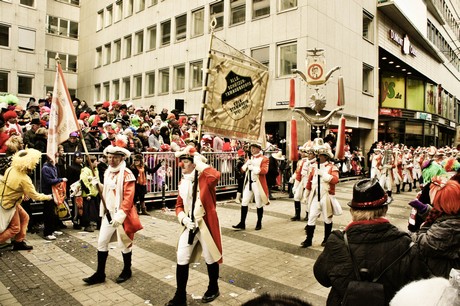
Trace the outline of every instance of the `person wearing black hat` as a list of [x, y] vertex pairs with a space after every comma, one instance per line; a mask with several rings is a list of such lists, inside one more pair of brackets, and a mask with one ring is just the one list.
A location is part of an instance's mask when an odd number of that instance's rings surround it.
[[220, 172], [206, 163], [206, 159], [191, 146], [187, 146], [184, 150], [175, 153], [176, 157], [180, 158], [179, 166], [181, 167], [183, 176], [179, 185], [179, 195], [177, 199], [175, 210], [179, 223], [183, 226], [177, 246], [177, 259], [176, 276], [177, 288], [173, 298], [165, 306], [177, 306], [186, 305], [186, 289], [189, 273], [189, 262], [196, 262], [202, 253], [206, 263], [209, 279], [208, 287], [202, 298], [202, 303], [207, 303], [212, 301], [220, 295], [218, 283], [219, 273], [219, 265], [222, 261], [222, 245], [219, 221], [216, 209], [216, 187], [220, 178]]
[[[320, 284], [326, 287], [331, 287], [326, 305], [341, 305], [345, 292], [350, 281], [358, 280], [354, 267], [361, 273], [360, 278], [365, 281], [378, 278], [377, 282], [384, 285], [385, 299], [386, 306], [398, 290], [411, 281], [429, 276], [427, 266], [419, 259], [416, 248], [410, 248], [412, 240], [408, 233], [400, 231], [396, 226], [392, 225], [386, 217], [389, 201], [388, 196], [376, 179], [364, 179], [357, 182], [353, 188], [353, 198], [348, 204], [352, 218], [352, 222], [348, 224], [344, 231], [338, 230], [333, 231], [326, 243], [325, 248], [316, 261], [313, 268], [314, 276]], [[346, 244], [344, 234], [348, 242], [348, 247]]]
[[257, 210], [257, 222], [255, 230], [259, 230], [262, 228], [263, 208], [264, 206], [269, 204], [269, 196], [268, 187], [266, 179], [266, 174], [268, 173], [269, 165], [269, 159], [261, 153], [262, 149], [261, 145], [258, 143], [252, 143], [250, 146], [251, 156], [241, 168], [241, 170], [245, 172], [245, 179], [242, 196], [241, 207], [241, 218], [239, 224], [231, 226], [235, 229], [240, 230], [245, 230], [245, 221], [247, 216], [249, 203], [253, 197], [254, 199]]
[[36, 118], [35, 118], [31, 120], [31, 125], [30, 129], [25, 132], [23, 138], [24, 146], [27, 148], [34, 148], [35, 146], [36, 132], [39, 129], [41, 124], [40, 119]]

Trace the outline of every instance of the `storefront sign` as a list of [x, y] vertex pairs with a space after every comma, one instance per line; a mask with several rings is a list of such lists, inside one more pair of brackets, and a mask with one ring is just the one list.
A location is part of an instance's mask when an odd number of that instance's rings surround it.
[[275, 103], [277, 104], [275, 105], [280, 106], [285, 105], [289, 105], [289, 101], [279, 101]]
[[445, 125], [446, 123], [445, 119], [441, 118], [439, 118], [438, 121], [439, 123]]
[[455, 128], [456, 128], [456, 123], [451, 121], [450, 122], [450, 127]]
[[428, 121], [432, 121], [432, 115], [427, 113], [420, 112], [416, 112], [415, 115], [415, 119], [419, 119]]
[[415, 50], [411, 44], [408, 36], [406, 35], [403, 37], [394, 31], [395, 30], [390, 29], [389, 33], [389, 37], [392, 41], [401, 46], [402, 49], [402, 53], [406, 55], [410, 55], [415, 57], [417, 55], [417, 51]]
[[394, 109], [382, 108], [379, 111], [379, 115], [381, 115], [393, 117], [402, 117], [402, 110], [398, 109]]
[[381, 106], [384, 108], [405, 108], [405, 78], [401, 76], [392, 77], [391, 75], [383, 75], [381, 79]]

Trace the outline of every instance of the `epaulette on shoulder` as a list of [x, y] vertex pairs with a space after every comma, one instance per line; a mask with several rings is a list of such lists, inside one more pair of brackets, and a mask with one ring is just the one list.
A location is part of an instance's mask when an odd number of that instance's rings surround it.
[[136, 181], [136, 179], [134, 175], [130, 169], [126, 168], [125, 167], [124, 180], [125, 182]]

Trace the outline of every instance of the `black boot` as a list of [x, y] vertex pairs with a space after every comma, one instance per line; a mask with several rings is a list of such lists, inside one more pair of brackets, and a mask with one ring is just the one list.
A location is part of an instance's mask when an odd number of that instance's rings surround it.
[[231, 226], [235, 229], [245, 230], [245, 221], [247, 216], [248, 210], [248, 206], [241, 206], [241, 219], [239, 224]]
[[413, 182], [413, 187], [412, 188], [416, 190], [417, 189], [416, 184], [417, 181], [415, 179]]
[[[306, 215], [304, 219], [304, 221], [308, 221], [308, 211], [306, 211]], [[306, 230], [306, 227], [305, 228]]]
[[209, 283], [207, 291], [205, 293], [202, 298], [202, 303], [207, 303], [212, 301], [216, 299], [220, 294], [218, 285], [219, 271], [219, 264], [216, 262], [212, 264], [207, 264], [208, 275], [209, 279]]
[[105, 282], [105, 268], [108, 255], [108, 251], [99, 251], [97, 252], [98, 262], [97, 269], [96, 273], [91, 276], [87, 278], [84, 278], [83, 281], [90, 285], [101, 283]]
[[302, 242], [301, 245], [302, 248], [306, 248], [312, 245], [312, 240], [314, 235], [315, 227], [316, 226], [310, 226], [308, 224], [306, 229], [307, 235], [305, 241]]
[[261, 230], [262, 226], [263, 211], [263, 207], [259, 208], [257, 208], [257, 223], [256, 225], [255, 230]]
[[186, 287], [188, 279], [189, 273], [189, 266], [188, 264], [186, 265], [177, 265], [176, 272], [176, 279], [177, 287], [176, 292], [172, 300], [165, 304], [165, 306], [185, 306], [187, 305], [186, 300]]
[[294, 197], [294, 195], [292, 191], [293, 184], [292, 183], [288, 183], [288, 192], [289, 196], [287, 197], [292, 198]]
[[409, 192], [412, 192], [412, 184], [410, 183], [408, 183], [409, 187]]
[[18, 242], [13, 240], [11, 243], [13, 247], [12, 249], [13, 251], [26, 250], [32, 250], [33, 248], [33, 246], [27, 245], [25, 241]]
[[403, 185], [401, 191], [402, 192], [406, 191], [405, 190], [406, 183], [404, 182], [403, 181]]
[[116, 278], [116, 283], [122, 283], [131, 278], [132, 274], [131, 268], [132, 256], [132, 252], [128, 252], [130, 253], [122, 253], [123, 257], [124, 267], [121, 273], [117, 279]]
[[400, 184], [397, 184], [396, 187], [397, 189], [396, 194], [400, 194]]
[[300, 217], [301, 205], [300, 201], [296, 201], [294, 202], [295, 208], [295, 216], [290, 219], [292, 221], [300, 221]]
[[333, 224], [331, 222], [330, 224], [324, 223], [325, 228], [324, 239], [322, 243], [321, 242], [321, 246], [325, 246], [328, 238], [330, 236], [332, 229]]

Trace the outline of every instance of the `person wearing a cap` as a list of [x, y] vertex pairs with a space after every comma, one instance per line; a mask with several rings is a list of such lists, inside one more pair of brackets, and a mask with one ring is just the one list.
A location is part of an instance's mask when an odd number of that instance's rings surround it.
[[412, 154], [409, 149], [410, 148], [404, 147], [403, 153], [401, 158], [402, 164], [403, 182], [401, 191], [404, 192], [405, 190], [405, 186], [409, 184], [409, 192], [412, 192], [413, 177], [412, 176], [413, 164], [412, 162], [413, 158]]
[[261, 230], [262, 226], [263, 211], [265, 210], [262, 208], [270, 203], [268, 197], [269, 196], [266, 175], [268, 173], [269, 159], [262, 154], [262, 146], [258, 143], [252, 143], [250, 146], [251, 158], [247, 160], [242, 169], [245, 173], [245, 181], [243, 189], [241, 208], [241, 218], [239, 224], [231, 226], [235, 229], [240, 230], [245, 230], [246, 226], [246, 220], [249, 202], [254, 198], [257, 210], [257, 221], [255, 230]]
[[269, 192], [269, 200], [275, 200], [275, 199], [272, 194], [272, 189], [277, 185], [277, 181], [278, 177], [280, 174], [279, 170], [280, 166], [279, 164], [284, 158], [281, 151], [276, 151], [278, 152], [272, 153], [269, 157], [269, 169], [267, 173], [267, 184]]
[[[330, 147], [327, 143], [317, 146], [316, 150], [319, 160], [319, 164], [310, 172], [306, 187], [307, 191], [307, 203], [308, 219], [306, 229], [306, 239], [301, 244], [301, 248], [311, 247], [316, 226], [316, 221], [321, 214], [324, 222], [324, 238], [321, 245], [324, 246], [332, 230], [333, 205], [340, 205], [335, 197], [335, 187], [339, 180], [339, 172], [337, 167], [329, 160], [334, 157]], [[320, 192], [318, 197], [318, 191]]]
[[152, 151], [157, 152], [161, 150], [161, 143], [163, 142], [162, 137], [160, 134], [160, 127], [155, 125], [153, 126], [152, 127], [151, 132], [148, 138], [149, 147], [149, 151]]
[[27, 120], [27, 122], [31, 122], [34, 119], [40, 119], [40, 115], [38, 111], [39, 109], [39, 104], [34, 99], [33, 101], [29, 101], [26, 112], [23, 117], [23, 119]]
[[206, 262], [209, 280], [208, 287], [202, 298], [203, 303], [211, 302], [220, 295], [218, 283], [219, 273], [219, 266], [222, 262], [222, 245], [219, 221], [216, 209], [216, 187], [220, 178], [220, 172], [205, 163], [206, 159], [191, 146], [187, 146], [184, 150], [174, 153], [181, 160], [179, 164], [182, 169], [182, 178], [179, 184], [179, 195], [176, 203], [175, 212], [182, 229], [177, 246], [177, 258], [176, 277], [177, 287], [174, 298], [164, 305], [169, 306], [186, 305], [186, 288], [188, 280], [190, 262], [196, 262], [202, 254]]
[[156, 173], [158, 169], [163, 165], [159, 161], [156, 166], [152, 169], [145, 164], [143, 154], [136, 154], [133, 159], [133, 163], [130, 167], [133, 174], [136, 179], [135, 189], [134, 202], [135, 203], [139, 202], [138, 208], [138, 214], [145, 215], [149, 216], [150, 215], [147, 210], [145, 203], [145, 196], [147, 193], [147, 173], [152, 175]]
[[[357, 279], [354, 269], [354, 264], [360, 273], [364, 281], [376, 279], [388, 266], [390, 268], [379, 278], [377, 282], [384, 285], [385, 299], [386, 306], [398, 290], [411, 281], [429, 277], [429, 272], [426, 266], [418, 255], [415, 247], [410, 248], [412, 240], [408, 233], [403, 232], [389, 222], [386, 216], [389, 202], [388, 196], [376, 179], [364, 179], [359, 181], [354, 185], [352, 199], [349, 203], [352, 220], [343, 231], [339, 230], [333, 231], [328, 240], [323, 251], [316, 260], [313, 268], [314, 276], [323, 287], [332, 287], [329, 293], [326, 305], [341, 305], [348, 283]], [[349, 252], [344, 240], [345, 233], [350, 250]], [[402, 255], [400, 259], [395, 262], [395, 260]]]
[[370, 171], [370, 178], [376, 178], [378, 181], [380, 178], [380, 170], [382, 166], [382, 162], [383, 158], [382, 154], [382, 150], [380, 147], [376, 147], [370, 157], [371, 164]]
[[104, 175], [104, 185], [100, 184], [99, 180], [96, 176], [92, 181], [92, 184], [102, 189], [102, 197], [104, 198], [106, 207], [101, 203], [99, 215], [102, 219], [98, 240], [97, 253], [98, 262], [97, 267], [97, 271], [91, 276], [83, 279], [83, 281], [90, 285], [105, 282], [105, 268], [108, 256], [109, 244], [113, 239], [118, 242], [118, 246], [122, 252], [124, 266], [122, 271], [116, 280], [118, 284], [126, 281], [131, 278], [132, 246], [135, 233], [143, 228], [141, 224], [134, 204], [135, 184], [136, 180], [132, 172], [126, 165], [125, 159], [130, 157], [131, 153], [126, 149], [127, 141], [126, 136], [119, 135], [114, 145], [110, 145], [104, 150], [104, 154], [108, 156], [108, 167]]
[[41, 124], [41, 123], [39, 118], [35, 118], [31, 120], [30, 125], [30, 129], [29, 129], [23, 134], [24, 146], [27, 148], [34, 148], [35, 144], [36, 135], [36, 131], [40, 128]]
[[18, 135], [22, 136], [23, 134], [22, 127], [18, 124], [17, 119], [17, 113], [13, 110], [9, 110], [3, 114], [3, 117], [5, 122], [5, 126], [6, 130], [11, 131], [9, 130], [14, 129]]
[[0, 233], [0, 243], [4, 243], [10, 239], [12, 239], [13, 250], [30, 250], [34, 248], [26, 244], [25, 239], [29, 220], [29, 216], [22, 206], [21, 203], [25, 197], [38, 201], [52, 200], [52, 193], [46, 194], [37, 192], [29, 175], [34, 171], [41, 157], [41, 153], [34, 149], [25, 149], [17, 152], [13, 155], [11, 165], [5, 172], [5, 174], [0, 180], [0, 226], [2, 227]]
[[69, 134], [69, 138], [62, 144], [66, 153], [73, 153], [78, 151], [82, 151], [82, 145], [80, 141], [79, 140], [79, 135], [77, 132], [73, 132]]

